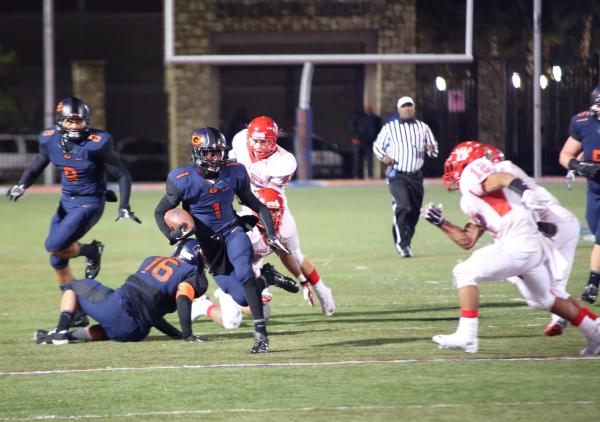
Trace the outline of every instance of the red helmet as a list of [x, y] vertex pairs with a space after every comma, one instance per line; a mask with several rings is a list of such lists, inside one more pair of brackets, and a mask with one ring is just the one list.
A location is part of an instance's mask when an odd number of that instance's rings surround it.
[[486, 158], [487, 158], [494, 163], [497, 163], [505, 160], [505, 156], [503, 152], [498, 148], [494, 146], [486, 144], [482, 144], [482, 145], [484, 149]]
[[278, 125], [276, 123], [272, 118], [265, 116], [260, 116], [252, 120], [247, 127], [247, 144], [254, 157], [258, 159], [265, 159], [272, 155], [277, 149], [277, 139], [279, 131]]
[[448, 190], [454, 190], [459, 188], [459, 183], [462, 172], [467, 165], [473, 161], [479, 158], [485, 157], [485, 150], [482, 144], [476, 141], [466, 141], [455, 146], [446, 160], [444, 166], [444, 173], [442, 177], [445, 185]]
[[[283, 218], [284, 209], [285, 207], [283, 198], [280, 193], [276, 190], [271, 188], [260, 188], [256, 193], [256, 197], [265, 205], [269, 208], [273, 221], [274, 226], [276, 233], [279, 229], [279, 227]], [[259, 228], [263, 229], [262, 223], [259, 219], [258, 225]]]

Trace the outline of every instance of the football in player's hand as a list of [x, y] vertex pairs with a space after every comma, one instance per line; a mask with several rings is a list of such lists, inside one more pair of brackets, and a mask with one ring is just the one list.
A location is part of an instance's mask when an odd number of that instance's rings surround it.
[[183, 224], [183, 230], [181, 234], [186, 234], [194, 229], [194, 221], [192, 216], [186, 211], [180, 208], [175, 208], [166, 212], [164, 218], [166, 223], [170, 230], [175, 231]]

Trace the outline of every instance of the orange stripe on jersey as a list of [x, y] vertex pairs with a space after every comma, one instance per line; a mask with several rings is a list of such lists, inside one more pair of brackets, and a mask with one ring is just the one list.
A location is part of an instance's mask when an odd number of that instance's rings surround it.
[[189, 175], [189, 172], [187, 171], [184, 172], [176, 176], [176, 179], [180, 179], [181, 178]]
[[580, 119], [577, 119], [576, 122], [584, 122], [589, 120], [589, 118], [584, 118]]
[[224, 165], [227, 167], [232, 166], [240, 166], [243, 164], [236, 162], [228, 162]]
[[512, 209], [509, 202], [506, 198], [504, 193], [500, 190], [493, 192], [480, 197], [497, 212], [501, 217], [508, 213]]
[[43, 132], [43, 136], [49, 136], [55, 133], [55, 130], [47, 130]]
[[182, 295], [183, 295], [187, 297], [192, 301], [194, 300], [195, 292], [194, 287], [193, 289], [192, 285], [187, 282], [183, 282], [179, 284], [177, 293], [176, 294], [176, 298]]

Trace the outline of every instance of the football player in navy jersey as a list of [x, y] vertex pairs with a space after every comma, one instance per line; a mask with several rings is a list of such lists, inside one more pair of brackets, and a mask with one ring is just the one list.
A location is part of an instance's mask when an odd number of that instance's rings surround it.
[[[108, 339], [118, 341], [142, 341], [153, 326], [170, 337], [191, 342], [199, 342], [208, 340], [192, 333], [191, 311], [192, 301], [205, 293], [209, 285], [199, 261], [198, 250], [190, 251], [182, 241], [172, 257], [151, 256], [145, 259], [135, 273], [129, 276], [121, 287], [114, 290], [95, 280], [89, 279], [76, 280], [66, 285], [61, 301], [61, 311], [57, 327], [51, 331], [37, 330], [34, 335], [34, 340], [39, 344], [66, 344], [74, 340], [96, 341]], [[67, 331], [72, 322], [74, 313], [79, 310], [95, 319], [99, 324], [72, 332]], [[164, 315], [177, 311], [181, 328], [181, 332], [165, 320]]]
[[[589, 228], [595, 236], [595, 242], [590, 259], [590, 272], [587, 286], [582, 294], [581, 299], [593, 304], [597, 299], [600, 280], [600, 169], [600, 85], [597, 85], [592, 92], [590, 100], [590, 109], [575, 115], [571, 118], [568, 137], [560, 153], [559, 160], [561, 165], [568, 169], [573, 171], [578, 175], [587, 178], [587, 202], [586, 217]], [[583, 162], [576, 159], [583, 151]]]
[[85, 278], [94, 279], [100, 271], [100, 261], [104, 245], [96, 239], [87, 245], [78, 242], [98, 221], [103, 213], [105, 201], [116, 202], [116, 195], [111, 191], [107, 191], [106, 186], [105, 170], [118, 180], [120, 195], [119, 213], [117, 219], [125, 218], [142, 223], [131, 210], [129, 204], [131, 188], [131, 177], [114, 152], [112, 138], [107, 132], [89, 127], [89, 108], [80, 98], [68, 97], [59, 102], [56, 109], [56, 126], [48, 128], [39, 134], [39, 153], [29, 168], [24, 171], [18, 183], [7, 192], [8, 199], [16, 201], [44, 170], [49, 163], [53, 164], [61, 174], [62, 196], [57, 210], [51, 221], [49, 234], [44, 244], [50, 255], [50, 264], [56, 271], [58, 283], [61, 287], [75, 279], [69, 267], [69, 259], [80, 256], [87, 257]]
[[169, 173], [166, 184], [166, 193], [155, 209], [155, 219], [159, 228], [172, 244], [183, 237], [182, 229], [170, 230], [164, 219], [165, 213], [181, 204], [193, 216], [195, 225], [194, 233], [210, 265], [210, 272], [214, 275], [228, 275], [244, 286], [245, 298], [253, 316], [255, 332], [255, 343], [250, 352], [255, 353], [268, 352], [268, 337], [261, 299], [262, 285], [256, 282], [252, 266], [253, 250], [249, 239], [233, 206], [234, 198], [236, 194], [242, 203], [257, 212], [266, 229], [268, 243], [275, 249], [289, 253], [276, 235], [269, 209], [256, 198], [250, 188], [249, 176], [244, 166], [233, 162], [227, 162], [228, 146], [225, 137], [216, 128], [206, 127], [194, 131], [190, 144], [191, 165], [173, 170]]

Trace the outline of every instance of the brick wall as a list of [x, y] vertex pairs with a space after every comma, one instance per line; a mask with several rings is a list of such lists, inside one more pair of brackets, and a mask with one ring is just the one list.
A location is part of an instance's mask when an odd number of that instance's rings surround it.
[[[201, 1], [175, 0], [175, 55], [212, 54], [211, 45], [214, 34], [230, 32], [249, 33], [303, 33], [330, 31], [374, 30], [378, 31], [377, 53], [414, 53], [416, 40], [416, 0], [346, 0], [333, 2], [329, 0], [205, 0]], [[199, 127], [217, 125], [219, 120], [218, 82], [213, 67], [204, 65], [168, 65], [166, 71], [166, 87], [169, 97], [168, 107], [171, 166], [189, 163], [189, 156], [186, 145], [192, 132]], [[384, 114], [395, 108], [395, 102], [400, 95], [414, 95], [416, 90], [415, 65], [386, 64], [378, 65], [375, 74], [375, 111]]]

